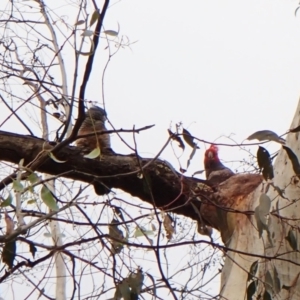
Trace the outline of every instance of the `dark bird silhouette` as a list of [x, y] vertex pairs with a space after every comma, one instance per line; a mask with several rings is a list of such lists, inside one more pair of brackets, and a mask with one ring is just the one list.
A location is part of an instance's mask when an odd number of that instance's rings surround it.
[[204, 164], [206, 174], [206, 178], [209, 184], [214, 186], [218, 185], [229, 178], [230, 177], [234, 175], [233, 171], [228, 168], [221, 163], [219, 158], [218, 155], [218, 147], [214, 145], [212, 145], [205, 151]]
[[82, 151], [88, 153], [99, 147], [102, 154], [109, 154], [113, 153], [110, 142], [110, 134], [101, 134], [101, 132], [106, 131], [105, 122], [107, 118], [107, 115], [105, 110], [97, 106], [92, 106], [85, 114], [85, 119], [82, 124], [78, 132], [78, 135], [85, 135], [90, 134], [88, 136], [81, 138], [76, 141], [76, 145], [82, 149]]

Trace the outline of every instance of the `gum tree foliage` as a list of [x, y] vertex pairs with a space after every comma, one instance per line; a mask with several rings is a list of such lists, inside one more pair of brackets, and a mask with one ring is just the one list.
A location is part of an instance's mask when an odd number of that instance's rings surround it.
[[[68, 18], [50, 1], [8, 1], [1, 13], [1, 77], [1, 125], [0, 140], [1, 178], [1, 214], [2, 234], [0, 238], [2, 255], [0, 297], [4, 299], [75, 299], [211, 299], [219, 293], [219, 299], [299, 299], [299, 254], [299, 227], [297, 206], [299, 197], [299, 150], [297, 146], [299, 118], [297, 113], [286, 142], [271, 131], [261, 131], [248, 137], [262, 143], [266, 140], [283, 144], [273, 169], [273, 158], [260, 146], [257, 156], [258, 164], [263, 174], [241, 174], [232, 177], [221, 185], [212, 187], [204, 180], [184, 176], [184, 170], [177, 171], [168, 163], [159, 159], [160, 152], [150, 159], [139, 156], [136, 143], [130, 147], [132, 155], [111, 154], [102, 156], [100, 148], [85, 156], [72, 144], [77, 138], [77, 132], [84, 119], [85, 108], [90, 101], [105, 108], [105, 93], [99, 84], [99, 99], [86, 99], [90, 77], [99, 75], [99, 68], [95, 67], [95, 58], [103, 59], [102, 80], [112, 57], [131, 46], [132, 42], [123, 35], [119, 26], [115, 29], [105, 28], [105, 22], [109, 15], [109, 1], [67, 1], [61, 5], [70, 9]], [[197, 148], [197, 139], [180, 126], [174, 131], [170, 131], [165, 146], [173, 145], [192, 148], [189, 164]], [[124, 141], [126, 134], [134, 135], [151, 129], [151, 123], [139, 128], [117, 128], [109, 121], [109, 131]], [[221, 285], [212, 291], [210, 283], [222, 272]], [[211, 232], [213, 227], [219, 231], [224, 244]]]

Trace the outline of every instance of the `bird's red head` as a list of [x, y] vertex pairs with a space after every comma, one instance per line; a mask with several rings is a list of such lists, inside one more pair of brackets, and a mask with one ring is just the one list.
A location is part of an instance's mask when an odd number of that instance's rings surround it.
[[207, 149], [205, 153], [204, 163], [205, 165], [212, 161], [214, 162], [218, 162], [220, 161], [218, 155], [218, 147], [214, 145], [211, 145], [210, 148]]

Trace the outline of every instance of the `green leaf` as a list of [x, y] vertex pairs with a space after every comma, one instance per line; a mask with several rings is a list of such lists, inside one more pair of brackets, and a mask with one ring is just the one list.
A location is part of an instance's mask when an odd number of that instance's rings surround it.
[[298, 250], [297, 249], [297, 241], [294, 233], [292, 229], [290, 229], [288, 233], [288, 234], [285, 239], [289, 242], [289, 244], [294, 251]]
[[258, 131], [250, 135], [247, 139], [247, 140], [251, 140], [256, 139], [259, 141], [272, 141], [277, 142], [281, 144], [284, 144], [285, 142], [285, 140], [277, 135], [275, 132], [268, 130], [261, 130], [263, 131]]
[[257, 271], [258, 267], [258, 260], [254, 262], [253, 262], [250, 268], [248, 275], [248, 277], [247, 281], [250, 281], [255, 275]]
[[99, 19], [100, 15], [99, 10], [95, 10], [92, 15], [90, 22], [90, 26], [91, 26]]
[[274, 286], [273, 281], [273, 279], [270, 272], [268, 271], [267, 270], [265, 277], [265, 290], [272, 294], [273, 286]]
[[27, 201], [27, 204], [31, 204], [29, 205], [34, 204], [37, 202], [36, 199], [31, 199]]
[[103, 32], [107, 35], [114, 36], [118, 36], [118, 32], [117, 32], [113, 30], [106, 30]]
[[289, 147], [283, 146], [283, 149], [286, 151], [289, 158], [292, 164], [293, 168], [294, 171], [297, 177], [300, 178], [300, 166], [297, 156], [295, 154]]
[[89, 30], [84, 30], [82, 34], [81, 35], [81, 36], [86, 37], [88, 37], [93, 36], [94, 32], [95, 31]]
[[49, 155], [51, 159], [57, 163], [64, 163], [67, 161], [62, 161], [56, 158], [52, 152], [49, 152]]
[[134, 231], [134, 236], [135, 238], [143, 236], [153, 235], [155, 233], [151, 230], [147, 230], [142, 227], [138, 226], [137, 225], [135, 232]]
[[84, 24], [86, 22], [84, 20], [81, 20], [77, 21], [74, 25], [76, 26]]
[[35, 173], [31, 173], [27, 178], [28, 181], [32, 184], [33, 184], [39, 181], [40, 180], [39, 176]]
[[6, 207], [11, 205], [13, 199], [10, 193], [9, 193], [8, 197], [2, 202], [0, 206], [2, 207]]
[[22, 184], [19, 180], [13, 180], [13, 189], [17, 192], [21, 192], [25, 189], [24, 188]]
[[96, 157], [100, 156], [101, 152], [99, 147], [96, 148], [89, 153], [89, 154], [83, 156], [86, 158], [91, 159], [98, 158]]
[[55, 199], [54, 198], [50, 190], [44, 185], [43, 186], [41, 190], [41, 198], [46, 205], [48, 206], [48, 208], [54, 211], [57, 211], [59, 209]]

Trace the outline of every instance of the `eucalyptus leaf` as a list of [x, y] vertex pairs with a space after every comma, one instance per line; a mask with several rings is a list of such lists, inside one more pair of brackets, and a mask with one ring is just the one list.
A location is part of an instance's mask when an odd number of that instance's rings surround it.
[[182, 140], [178, 135], [174, 133], [169, 129], [168, 128], [168, 132], [172, 140], [174, 140], [178, 142], [179, 143], [179, 147], [183, 149], [184, 151], [185, 147], [185, 146]]
[[195, 142], [194, 143], [194, 138], [190, 133], [189, 131], [183, 128], [183, 133], [182, 131], [183, 137], [184, 139], [187, 144], [194, 149], [196, 146], [196, 149], [200, 149], [199, 148]]
[[286, 143], [285, 142], [285, 140], [277, 135], [275, 132], [268, 130], [260, 130], [262, 131], [258, 131], [250, 135], [247, 139], [248, 140], [252, 140], [256, 139], [259, 141], [273, 141], [282, 144]]
[[289, 158], [292, 164], [293, 168], [294, 171], [297, 177], [300, 178], [300, 166], [297, 156], [295, 154], [289, 147], [283, 146], [283, 149], [286, 151]]
[[101, 152], [99, 147], [96, 148], [89, 153], [90, 154], [84, 155], [85, 158], [92, 159], [96, 158], [100, 156]]
[[247, 300], [252, 300], [252, 296], [255, 294], [257, 285], [257, 281], [252, 281], [247, 288]]
[[48, 206], [48, 208], [54, 211], [57, 211], [59, 209], [55, 199], [54, 198], [51, 192], [47, 187], [48, 186], [44, 185], [43, 186], [41, 190], [41, 198], [44, 203]]
[[117, 31], [111, 30], [106, 30], [104, 32], [106, 35], [115, 36], [113, 37], [118, 36], [119, 33]]
[[250, 268], [248, 275], [248, 280], [246, 281], [250, 281], [255, 275], [257, 271], [258, 267], [258, 260], [257, 260], [253, 262]]
[[21, 192], [25, 189], [24, 188], [22, 184], [19, 180], [13, 180], [13, 189], [17, 192]]
[[82, 34], [80, 35], [84, 37], [89, 37], [94, 35], [94, 31], [90, 30], [84, 30]]
[[292, 229], [290, 229], [287, 236], [286, 235], [286, 239], [289, 243], [289, 244], [294, 251], [298, 250], [297, 249], [297, 241], [294, 233]]
[[57, 163], [64, 163], [67, 161], [62, 161], [56, 158], [52, 152], [49, 152], [49, 155], [51, 159]]
[[99, 10], [95, 10], [92, 15], [90, 22], [90, 26], [91, 26], [99, 19], [100, 15]]
[[12, 199], [13, 201], [12, 195], [9, 193], [8, 197], [2, 202], [0, 206], [2, 207], [6, 207], [11, 205], [12, 203]]

